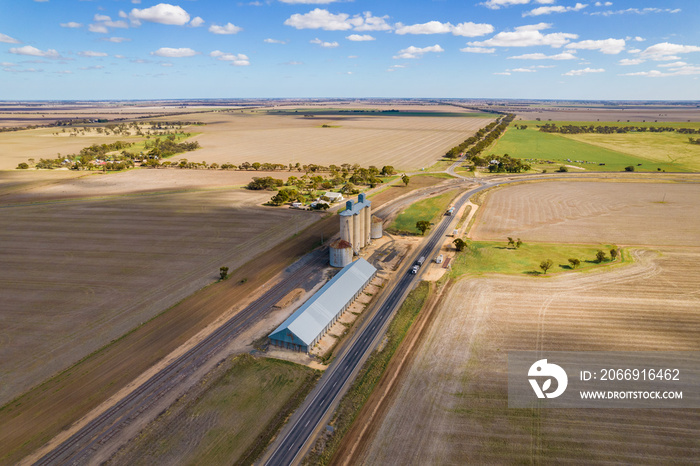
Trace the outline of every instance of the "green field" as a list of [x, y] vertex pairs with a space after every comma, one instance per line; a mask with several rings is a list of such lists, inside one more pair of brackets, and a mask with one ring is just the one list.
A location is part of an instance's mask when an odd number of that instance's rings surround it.
[[456, 195], [456, 191], [451, 191], [441, 195], [433, 197], [414, 203], [400, 213], [387, 229], [390, 233], [420, 235], [420, 231], [416, 227], [417, 222], [423, 220], [434, 222], [443, 215]]
[[122, 464], [249, 464], [259, 455], [290, 413], [303, 399], [319, 376], [318, 372], [303, 366], [275, 359], [256, 358], [246, 354], [227, 360], [202, 391], [185, 394], [112, 461]]
[[[540, 132], [536, 125], [543, 122], [519, 121], [518, 125], [528, 125], [527, 129], [521, 130], [511, 126], [495, 145], [484, 153], [500, 155], [508, 154], [512, 157], [529, 159], [534, 169], [552, 171], [563, 165], [571, 165], [594, 171], [623, 171], [626, 166], [634, 166], [635, 171], [674, 171], [679, 172], [700, 171], [700, 146], [693, 145], [688, 142], [688, 135], [673, 133], [586, 134], [568, 135]], [[697, 127], [699, 124], [687, 123], [682, 124], [622, 123], [588, 122], [595, 125], [638, 126], [660, 126]], [[551, 122], [561, 126], [571, 123], [583, 126], [586, 122]], [[573, 173], [580, 171], [572, 168]]]
[[[139, 154], [143, 152], [150, 150], [145, 147], [147, 141], [152, 144], [156, 139], [166, 140], [167, 136], [152, 136], [148, 139], [144, 138], [134, 143], [128, 148], [124, 150], [132, 154]], [[181, 132], [179, 133], [173, 133], [175, 137], [174, 143], [180, 143], [189, 138], [197, 135], [202, 133], [187, 133]]]
[[[620, 257], [614, 262], [610, 262], [610, 251], [614, 245], [572, 245], [532, 243], [522, 244], [520, 248], [508, 248], [506, 242], [467, 241], [468, 246], [463, 251], [458, 253], [452, 263], [451, 277], [457, 277], [466, 274], [478, 275], [491, 273], [512, 274], [541, 275], [542, 271], [538, 265], [543, 261], [549, 259], [553, 261], [554, 265], [547, 273], [547, 275], [573, 270], [568, 262], [568, 258], [576, 258], [581, 261], [580, 265], [576, 270], [583, 270], [595, 268], [621, 262]], [[605, 252], [607, 260], [599, 264], [596, 260], [596, 253], [599, 249]]]

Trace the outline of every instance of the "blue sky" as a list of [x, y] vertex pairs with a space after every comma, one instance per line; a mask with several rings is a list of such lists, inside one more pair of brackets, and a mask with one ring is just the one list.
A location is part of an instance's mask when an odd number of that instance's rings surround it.
[[700, 0], [620, 0], [614, 1], [562, 0], [401, 0], [263, 0], [253, 1], [219, 0], [0, 0], [0, 100], [300, 97], [391, 97], [700, 100]]

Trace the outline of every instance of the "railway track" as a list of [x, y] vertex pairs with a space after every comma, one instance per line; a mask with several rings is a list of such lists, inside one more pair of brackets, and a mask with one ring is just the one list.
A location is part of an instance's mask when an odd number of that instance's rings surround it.
[[39, 465], [72, 464], [85, 464], [97, 449], [159, 400], [221, 350], [234, 338], [265, 314], [292, 289], [299, 287], [321, 271], [327, 265], [327, 249], [323, 248], [312, 253], [291, 266], [285, 271], [290, 275], [272, 286], [270, 290], [234, 316], [200, 342], [149, 379], [113, 406], [91, 421], [68, 439], [33, 464]]

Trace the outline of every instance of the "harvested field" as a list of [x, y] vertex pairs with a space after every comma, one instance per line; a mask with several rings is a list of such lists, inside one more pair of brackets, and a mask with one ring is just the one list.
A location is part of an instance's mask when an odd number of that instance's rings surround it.
[[150, 465], [155, 464], [239, 464], [250, 463], [260, 452], [282, 424], [286, 417], [312, 387], [319, 374], [307, 367], [275, 359], [254, 358], [247, 354], [227, 359], [202, 382], [190, 390], [137, 437], [104, 464]]
[[3, 206], [0, 223], [3, 239], [0, 251], [0, 288], [4, 291], [0, 312], [0, 373], [4, 381], [0, 388], [0, 405], [68, 366], [218, 278], [218, 268], [225, 264], [233, 270], [290, 235], [290, 230], [303, 228], [319, 218], [316, 214], [292, 210], [258, 207], [271, 196], [268, 192], [246, 192], [237, 188], [125, 197], [120, 196], [82, 200]]
[[206, 122], [205, 126], [196, 127], [202, 134], [192, 137], [203, 147], [193, 155], [182, 157], [209, 162], [240, 164], [244, 162], [258, 162], [262, 163], [339, 165], [344, 163], [377, 166], [392, 165], [398, 170], [410, 171], [433, 165], [447, 150], [471, 136], [480, 128], [489, 123], [493, 119], [455, 116], [391, 116], [380, 114], [358, 114], [323, 116], [305, 118], [301, 109], [299, 114], [268, 114], [264, 112], [217, 113], [185, 115], [183, 119]]
[[[203, 189], [219, 189], [245, 185], [255, 177], [272, 177], [285, 180], [290, 176], [299, 176], [300, 172], [286, 172], [206, 170], [156, 169], [136, 169], [127, 171], [103, 174], [98, 172], [81, 172], [62, 170], [0, 171], [0, 204], [45, 201], [49, 200], [128, 195], [143, 193], [157, 193]], [[274, 191], [257, 192], [263, 203], [273, 196]], [[27, 190], [28, 186], [34, 189]]]
[[695, 122], [700, 121], [700, 109], [689, 107], [667, 107], [650, 105], [646, 106], [607, 109], [599, 108], [585, 107], [514, 109], [509, 109], [518, 114], [518, 119], [531, 120], [539, 118], [543, 121], [569, 120], [574, 121], [598, 121], [603, 122], [607, 121], [634, 122]]
[[700, 183], [646, 183], [628, 182], [624, 183], [577, 181], [570, 180], [529, 183], [496, 189], [487, 196], [483, 208], [478, 210], [476, 222], [469, 236], [475, 240], [503, 240], [508, 237], [519, 237], [526, 242], [570, 243], [585, 244], [614, 243], [620, 245], [638, 245], [697, 246], [700, 242]]
[[633, 251], [637, 262], [628, 266], [589, 273], [561, 275], [551, 279], [497, 277], [465, 279], [456, 283], [436, 311], [436, 318], [415, 353], [415, 360], [404, 372], [387, 412], [358, 456], [347, 459], [350, 464], [396, 464], [629, 463], [650, 462], [659, 464], [694, 463], [700, 455], [700, 409], [637, 410], [629, 409], [508, 409], [507, 404], [507, 352], [512, 350], [615, 351], [700, 351], [700, 317], [698, 295], [700, 248], [687, 251], [669, 250]]

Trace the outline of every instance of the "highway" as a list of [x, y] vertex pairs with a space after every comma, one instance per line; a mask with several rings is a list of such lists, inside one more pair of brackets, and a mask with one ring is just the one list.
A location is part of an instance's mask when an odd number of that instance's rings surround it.
[[[304, 447], [313, 437], [315, 430], [354, 372], [365, 354], [371, 349], [371, 344], [382, 331], [394, 312], [401, 304], [419, 276], [407, 272], [413, 264], [412, 262], [405, 265], [400, 273], [399, 279], [370, 321], [363, 327], [358, 336], [354, 338], [349, 347], [325, 372], [318, 385], [301, 407], [301, 411], [293, 416], [289, 425], [285, 426], [281, 435], [281, 439], [265, 464], [271, 466], [286, 466], [300, 461], [299, 453], [305, 451]], [[425, 256], [429, 261], [437, 245], [441, 244], [448, 229], [456, 217], [445, 216], [441, 222], [434, 228], [427, 241], [414, 257]], [[493, 185], [484, 185], [464, 193], [454, 205], [457, 212], [473, 194], [491, 187]]]

